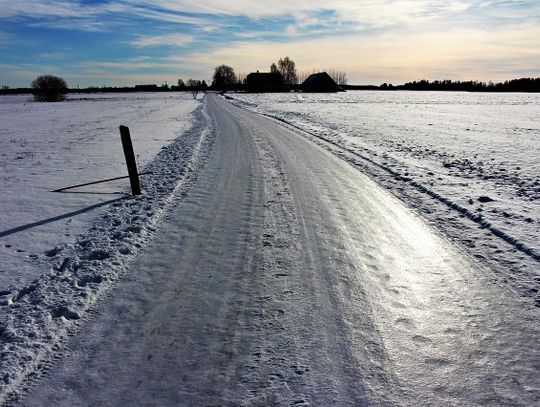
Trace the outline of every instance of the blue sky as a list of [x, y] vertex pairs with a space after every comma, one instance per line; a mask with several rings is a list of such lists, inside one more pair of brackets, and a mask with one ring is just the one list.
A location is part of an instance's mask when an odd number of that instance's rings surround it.
[[131, 85], [140, 83], [173, 84], [180, 77], [210, 80], [215, 66], [224, 63], [233, 66], [236, 72], [247, 73], [256, 70], [268, 70], [271, 63], [287, 55], [295, 61], [299, 70], [306, 71], [334, 68], [346, 71], [350, 83], [364, 84], [397, 83], [417, 79], [474, 79], [495, 81], [519, 77], [540, 76], [540, 0], [449, 0], [445, 1], [417, 0], [386, 1], [339, 0], [335, 1], [306, 0], [262, 2], [258, 1], [188, 0], [0, 0], [0, 83], [13, 87], [26, 86], [39, 74], [50, 73], [64, 77], [71, 86]]

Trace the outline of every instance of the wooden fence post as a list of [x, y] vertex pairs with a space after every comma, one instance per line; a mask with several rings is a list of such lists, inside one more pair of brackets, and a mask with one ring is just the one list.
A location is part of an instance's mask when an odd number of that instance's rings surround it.
[[118, 128], [120, 129], [121, 139], [125, 157], [132, 191], [132, 195], [141, 195], [141, 190], [139, 178], [136, 163], [135, 157], [130, 135], [129, 128], [122, 125]]

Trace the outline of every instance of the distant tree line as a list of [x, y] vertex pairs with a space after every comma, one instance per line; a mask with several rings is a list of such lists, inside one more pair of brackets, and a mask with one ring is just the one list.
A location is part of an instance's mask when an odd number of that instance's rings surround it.
[[[185, 82], [179, 78], [177, 84], [169, 87], [166, 83], [159, 86], [155, 84], [143, 84], [130, 87], [119, 87], [107, 86], [69, 89], [63, 79], [52, 75], [41, 75], [33, 81], [30, 88], [11, 88], [3, 83], [0, 87], [0, 94], [24, 94], [33, 93], [36, 99], [42, 101], [59, 101], [64, 99], [66, 93], [91, 93], [100, 92], [104, 93], [123, 92], [152, 92], [189, 91], [195, 99], [198, 93], [209, 89], [218, 91], [235, 90], [244, 90], [246, 75], [242, 73], [236, 74], [231, 66], [219, 65], [214, 71], [212, 86], [208, 86], [205, 81], [189, 79]], [[381, 90], [446, 91], [489, 92], [540, 92], [540, 78], [529, 78], [513, 79], [498, 83], [477, 81], [425, 80], [408, 82], [402, 85], [395, 85], [384, 83], [379, 86], [373, 85], [348, 85], [346, 75], [344, 71], [333, 69], [325, 70], [342, 88], [350, 90]], [[280, 72], [293, 88], [297, 87], [311, 74], [307, 71], [297, 72], [294, 61], [286, 56], [270, 66], [270, 72]]]
[[408, 90], [429, 90], [452, 91], [485, 92], [540, 92], [540, 78], [522, 78], [520, 79], [514, 79], [499, 83], [475, 81], [458, 81], [444, 80], [440, 81], [436, 80], [432, 82], [425, 80], [410, 82], [404, 84], [401, 88]]
[[479, 92], [540, 92], [540, 78], [523, 78], [519, 79], [514, 79], [499, 83], [475, 81], [462, 81], [440, 80], [431, 81], [427, 80], [408, 82], [402, 85], [395, 85], [384, 83], [379, 86], [369, 85], [348, 85], [344, 86], [345, 89], [358, 90], [400, 90], [423, 91], [456, 91]]
[[29, 88], [11, 88], [3, 83], [0, 87], [0, 95], [17, 94], [33, 94], [36, 101], [45, 102], [55, 102], [65, 100], [66, 93], [117, 93], [140, 92], [156, 92], [185, 91], [190, 92], [195, 100], [199, 92], [208, 90], [208, 86], [204, 80], [188, 79], [186, 83], [181, 79], [178, 79], [178, 86], [174, 85], [170, 87], [166, 82], [159, 86], [155, 84], [141, 84], [129, 87], [100, 86], [102, 87], [91, 86], [84, 88], [74, 88], [70, 89], [64, 79], [57, 76], [47, 74], [38, 76], [31, 84]]

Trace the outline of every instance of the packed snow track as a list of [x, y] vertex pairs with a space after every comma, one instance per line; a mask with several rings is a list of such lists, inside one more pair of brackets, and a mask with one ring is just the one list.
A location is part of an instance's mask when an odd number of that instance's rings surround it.
[[142, 252], [92, 317], [66, 345], [64, 354], [28, 392], [22, 405], [90, 406], [117, 405], [194, 406], [244, 406], [533, 405], [540, 403], [538, 311], [491, 278], [490, 270], [470, 259], [466, 252], [432, 231], [415, 213], [351, 165], [272, 120], [234, 106], [218, 95], [208, 94], [207, 107], [217, 132], [209, 159], [186, 197], [167, 216], [152, 243]]

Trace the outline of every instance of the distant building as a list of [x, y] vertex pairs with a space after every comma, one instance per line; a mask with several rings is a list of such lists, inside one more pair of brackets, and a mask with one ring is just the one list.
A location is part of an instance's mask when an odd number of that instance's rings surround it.
[[303, 92], [334, 92], [343, 91], [343, 89], [336, 84], [336, 83], [328, 73], [324, 72], [316, 73], [311, 75], [302, 83], [301, 88]]
[[286, 92], [290, 91], [290, 85], [284, 82], [284, 78], [280, 73], [276, 72], [262, 72], [255, 72], [247, 75], [246, 80], [246, 90], [253, 93], [274, 92]]

